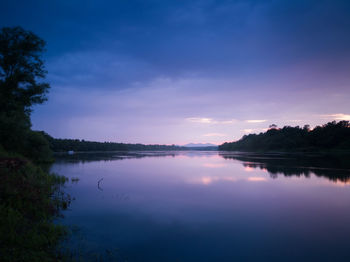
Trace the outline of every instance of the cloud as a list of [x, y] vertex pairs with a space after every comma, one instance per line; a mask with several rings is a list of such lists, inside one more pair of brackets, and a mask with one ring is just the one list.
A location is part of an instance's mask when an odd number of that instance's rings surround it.
[[254, 129], [243, 129], [242, 131], [245, 133], [257, 133], [264, 132], [268, 130], [267, 128], [258, 128]]
[[337, 120], [345, 120], [350, 121], [350, 115], [348, 114], [344, 114], [340, 113], [338, 114], [334, 114], [322, 115], [323, 118], [331, 118]]
[[51, 58], [48, 62], [47, 66], [49, 73], [48, 77], [51, 83], [55, 85], [66, 86], [75, 86], [84, 89], [89, 88], [96, 89], [110, 89], [114, 90], [123, 89], [141, 81], [145, 84], [145, 82], [152, 80], [158, 73], [154, 71], [152, 65], [136, 58], [115, 52], [88, 50], [90, 51], [84, 51], [68, 52], [60, 56]]
[[232, 124], [237, 122], [237, 120], [233, 119], [230, 120], [218, 121], [218, 123], [223, 124]]
[[287, 121], [292, 122], [294, 123], [295, 122], [301, 122], [304, 120], [296, 119], [292, 119]]
[[199, 123], [210, 124], [214, 123], [213, 119], [209, 118], [198, 118], [192, 117], [194, 118], [186, 118], [187, 121], [195, 123]]
[[245, 122], [250, 123], [262, 123], [268, 121], [266, 120], [245, 120]]
[[208, 134], [204, 134], [203, 136], [208, 137], [222, 137], [227, 136], [227, 134], [219, 133], [206, 133]]
[[236, 119], [226, 120], [217, 120], [210, 118], [190, 117], [192, 118], [186, 118], [186, 122], [187, 121], [195, 123], [210, 124], [232, 124], [237, 122], [237, 120]]

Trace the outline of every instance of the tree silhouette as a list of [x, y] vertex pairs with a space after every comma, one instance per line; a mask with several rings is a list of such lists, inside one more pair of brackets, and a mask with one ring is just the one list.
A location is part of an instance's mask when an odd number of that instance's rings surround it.
[[41, 104], [47, 99], [46, 95], [50, 87], [48, 83], [43, 82], [47, 73], [44, 67], [43, 61], [41, 58], [45, 46], [45, 42], [33, 33], [20, 27], [5, 27], [0, 30], [0, 143], [5, 150], [17, 152], [25, 147], [27, 142], [26, 137], [33, 137], [30, 130], [30, 113], [34, 104]]
[[0, 105], [1, 111], [8, 110], [21, 110], [29, 113], [32, 105], [43, 103], [46, 99], [45, 95], [50, 87], [48, 83], [39, 81], [45, 78], [46, 73], [41, 56], [44, 50], [45, 42], [37, 36], [31, 32], [27, 31], [20, 27], [9, 28], [1, 28], [0, 35], [0, 84], [1, 88], [0, 97]]
[[309, 125], [305, 125], [302, 129], [298, 126], [294, 127], [289, 126], [285, 126], [282, 128], [276, 128], [276, 125], [270, 125], [270, 128], [265, 133], [245, 135], [239, 140], [237, 142], [225, 143], [219, 146], [219, 150], [240, 151], [311, 151], [350, 150], [350, 125], [349, 121], [338, 121], [340, 122], [333, 121], [322, 126], [318, 126], [311, 130]]

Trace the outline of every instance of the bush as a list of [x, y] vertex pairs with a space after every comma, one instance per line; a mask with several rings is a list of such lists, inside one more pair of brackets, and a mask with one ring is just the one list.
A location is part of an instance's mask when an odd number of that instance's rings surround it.
[[32, 160], [36, 162], [49, 162], [53, 161], [53, 155], [48, 142], [41, 132], [35, 131], [31, 131], [31, 130], [27, 132], [27, 136], [22, 154]]
[[56, 251], [58, 243], [66, 235], [66, 231], [64, 227], [54, 224], [53, 219], [58, 216], [61, 209], [68, 207], [71, 198], [60, 191], [60, 187], [66, 180], [66, 178], [44, 172], [23, 158], [0, 158], [0, 177], [1, 181], [0, 188], [0, 253], [1, 261], [58, 261], [58, 255]]

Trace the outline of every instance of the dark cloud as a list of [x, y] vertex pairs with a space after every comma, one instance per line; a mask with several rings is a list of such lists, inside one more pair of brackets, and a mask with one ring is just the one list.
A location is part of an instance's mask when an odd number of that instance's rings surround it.
[[[319, 115], [348, 114], [350, 54], [350, 1], [346, 0], [187, 0], [119, 0], [113, 1], [71, 0], [4, 0], [0, 10], [0, 26], [21, 26], [34, 32], [47, 41], [46, 63], [52, 88], [48, 104], [34, 111], [33, 122], [35, 128], [47, 130], [55, 136], [68, 137], [81, 137], [112, 140], [117, 129], [123, 141], [136, 141], [127, 139], [132, 135], [144, 142], [179, 142], [186, 133], [188, 142], [193, 142], [200, 132], [233, 134], [238, 139], [242, 130], [255, 128], [243, 121], [249, 119], [268, 119], [281, 125], [299, 120], [312, 124], [320, 124]], [[215, 119], [206, 128], [193, 126], [188, 119]], [[242, 126], [238, 127], [214, 124], [228, 122], [238, 118]], [[154, 128], [157, 124], [162, 131], [154, 138]]]
[[[102, 70], [117, 72], [113, 80], [122, 82], [136, 80], [142, 81], [148, 78], [153, 78], [157, 75], [173, 77], [189, 74], [224, 75], [251, 73], [271, 67], [278, 67], [291, 63], [321, 58], [333, 60], [348, 58], [350, 49], [350, 1], [318, 0], [305, 1], [301, 0], [279, 1], [265, 0], [233, 1], [121, 1], [42, 1], [7, 1], [1, 11], [1, 23], [5, 25], [21, 25], [36, 32], [48, 41], [48, 60], [62, 60], [61, 55], [85, 54], [85, 62]], [[66, 67], [62, 69], [62, 77], [68, 77], [71, 72], [73, 78], [77, 78], [77, 71], [85, 72], [87, 65], [71, 64], [69, 60]], [[110, 54], [110, 60], [122, 58], [119, 62], [124, 70], [106, 63], [106, 58], [95, 54], [103, 52]], [[102, 82], [111, 77], [107, 74], [97, 74]], [[53, 74], [61, 74], [59, 69]]]

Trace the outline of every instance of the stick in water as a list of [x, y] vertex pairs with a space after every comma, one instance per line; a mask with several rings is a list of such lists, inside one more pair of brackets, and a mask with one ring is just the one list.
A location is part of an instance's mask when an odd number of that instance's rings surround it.
[[105, 178], [101, 178], [98, 182], [98, 189], [102, 191], [104, 190], [100, 187], [100, 182]]

